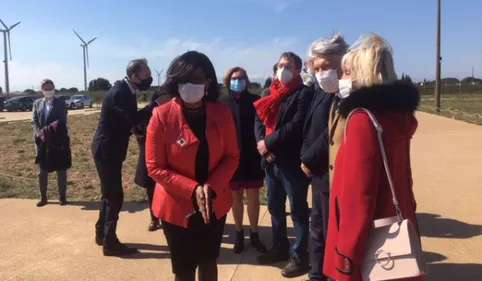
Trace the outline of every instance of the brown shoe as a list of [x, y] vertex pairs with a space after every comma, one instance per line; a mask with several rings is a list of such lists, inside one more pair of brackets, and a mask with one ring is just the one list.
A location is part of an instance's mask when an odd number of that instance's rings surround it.
[[157, 230], [161, 228], [161, 226], [159, 222], [159, 220], [155, 220], [157, 221], [151, 221], [151, 222], [148, 227], [148, 231], [152, 232]]
[[307, 259], [300, 260], [300, 259], [291, 257], [293, 258], [290, 258], [289, 263], [282, 269], [281, 274], [283, 277], [288, 278], [293, 278], [297, 277], [302, 276], [308, 273], [310, 269], [310, 267]]

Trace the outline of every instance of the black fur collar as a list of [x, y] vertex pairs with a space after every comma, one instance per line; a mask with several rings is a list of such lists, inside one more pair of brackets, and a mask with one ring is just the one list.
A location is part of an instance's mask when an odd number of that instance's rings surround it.
[[392, 84], [378, 85], [362, 88], [353, 92], [346, 98], [341, 101], [339, 108], [339, 112], [342, 117], [346, 118], [353, 109], [360, 107], [362, 107], [374, 112], [388, 111], [412, 113], [416, 111], [421, 99], [420, 94], [417, 88], [411, 84], [401, 81], [397, 81]]

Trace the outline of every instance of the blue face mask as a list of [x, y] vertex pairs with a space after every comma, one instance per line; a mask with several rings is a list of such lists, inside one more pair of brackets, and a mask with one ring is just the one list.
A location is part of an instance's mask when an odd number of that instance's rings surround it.
[[238, 93], [239, 93], [243, 92], [246, 88], [246, 80], [242, 79], [235, 79], [230, 81], [230, 88], [233, 92]]

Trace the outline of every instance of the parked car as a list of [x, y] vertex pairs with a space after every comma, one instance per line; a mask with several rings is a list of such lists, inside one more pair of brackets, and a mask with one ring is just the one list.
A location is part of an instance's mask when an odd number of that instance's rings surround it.
[[67, 102], [65, 101], [70, 100], [70, 97], [69, 96], [59, 95], [61, 96], [57, 96], [56, 98], [62, 101]]
[[11, 112], [12, 111], [31, 111], [32, 109], [35, 98], [26, 96], [17, 96], [19, 97], [14, 97], [4, 101], [4, 107], [7, 111]]
[[80, 109], [86, 107], [86, 106], [92, 108], [93, 106], [93, 99], [86, 95], [74, 95], [70, 97], [70, 99], [65, 100], [67, 106], [71, 109]]

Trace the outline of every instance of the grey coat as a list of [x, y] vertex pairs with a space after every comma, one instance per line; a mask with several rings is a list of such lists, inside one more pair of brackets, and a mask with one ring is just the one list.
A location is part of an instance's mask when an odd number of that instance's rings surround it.
[[67, 125], [67, 108], [65, 102], [56, 98], [53, 99], [52, 105], [46, 117], [44, 112], [45, 104], [45, 99], [41, 98], [34, 101], [33, 105], [32, 114], [32, 120], [31, 122], [34, 133], [34, 139], [40, 136], [41, 129], [45, 126], [57, 120]]

